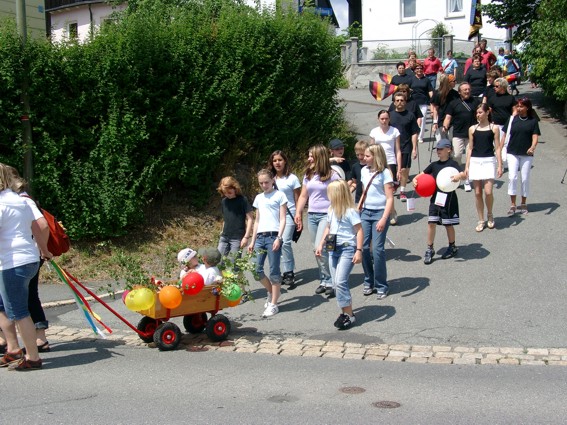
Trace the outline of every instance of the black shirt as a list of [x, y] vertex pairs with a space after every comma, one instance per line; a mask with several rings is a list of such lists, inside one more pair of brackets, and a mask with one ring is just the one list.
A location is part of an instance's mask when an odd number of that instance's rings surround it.
[[[518, 116], [509, 118], [513, 119], [510, 131], [510, 139], [508, 143], [507, 150], [508, 153], [514, 155], [520, 155], [527, 156], [527, 150], [532, 146], [532, 137], [534, 134], [541, 135], [538, 122], [535, 118], [531, 118], [527, 117], [523, 119]], [[505, 129], [507, 129], [508, 121], [505, 125]]]
[[412, 77], [406, 73], [406, 74], [401, 75], [399, 74], [394, 76], [391, 81], [391, 84], [396, 85], [405, 84], [410, 85], [411, 79]]
[[473, 133], [473, 148], [471, 153], [471, 157], [494, 157], [494, 134], [492, 130], [493, 126], [491, 124], [489, 130], [481, 130], [475, 129]]
[[355, 161], [357, 162], [353, 164], [351, 168], [351, 177], [356, 180], [355, 198], [355, 202], [357, 205], [362, 195], [363, 189], [363, 185], [361, 179], [361, 169], [367, 165], [362, 165], [359, 161]]
[[433, 88], [431, 82], [428, 77], [418, 78], [414, 75], [411, 80], [410, 86], [412, 90], [412, 98], [419, 105], [430, 104], [430, 99], [429, 92], [433, 91]]
[[[414, 100], [410, 99], [410, 100], [406, 102], [406, 104], [405, 109], [409, 111], [415, 116], [416, 120], [420, 118], [423, 118], [423, 115], [419, 106]], [[395, 110], [395, 104], [392, 102], [389, 107], [388, 112], [391, 112], [390, 113]]]
[[471, 96], [480, 96], [485, 92], [487, 84], [487, 71], [483, 64], [481, 67], [477, 69], [469, 67], [464, 77], [464, 81], [469, 82], [471, 86]]
[[231, 199], [224, 197], [221, 202], [221, 206], [224, 222], [223, 229], [221, 235], [231, 239], [241, 239], [244, 237], [246, 230], [246, 214], [252, 211], [252, 208], [247, 199], [243, 195], [238, 195], [234, 198]]
[[501, 94], [495, 93], [495, 94], [487, 98], [487, 104], [492, 110], [492, 120], [494, 124], [500, 125], [504, 125], [512, 113], [513, 107], [515, 103], [515, 97], [507, 93]]
[[402, 153], [412, 153], [413, 147], [411, 140], [413, 134], [418, 134], [420, 130], [415, 117], [412, 113], [407, 110], [400, 112], [394, 110], [390, 114], [390, 125], [398, 129], [400, 133], [400, 145]]
[[451, 124], [453, 128], [453, 137], [468, 138], [468, 131], [471, 125], [476, 124], [476, 118], [475, 114], [477, 106], [481, 103], [480, 98], [470, 97], [466, 100], [462, 100], [459, 96], [459, 99], [453, 100], [449, 105], [446, 111], [446, 115], [451, 115]]
[[452, 88], [448, 93], [446, 97], [445, 101], [442, 105], [440, 97], [438, 89], [434, 93], [431, 102], [433, 105], [437, 106], [438, 110], [438, 124], [440, 128], [443, 124], [446, 113], [447, 108], [452, 101], [460, 98], [459, 94]]

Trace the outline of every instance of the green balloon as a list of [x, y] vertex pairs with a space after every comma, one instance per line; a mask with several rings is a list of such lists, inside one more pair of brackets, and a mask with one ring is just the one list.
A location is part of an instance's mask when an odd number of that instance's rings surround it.
[[231, 284], [227, 289], [225, 297], [230, 301], [234, 301], [238, 300], [241, 296], [242, 295], [242, 291], [240, 287], [236, 284]]

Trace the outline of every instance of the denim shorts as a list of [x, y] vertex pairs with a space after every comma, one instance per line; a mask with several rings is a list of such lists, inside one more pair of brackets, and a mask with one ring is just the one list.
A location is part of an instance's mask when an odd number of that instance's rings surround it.
[[39, 268], [39, 261], [31, 263], [5, 270], [0, 271], [0, 311], [4, 311], [9, 319], [12, 321], [20, 320], [30, 316], [28, 305], [29, 282], [35, 275]]

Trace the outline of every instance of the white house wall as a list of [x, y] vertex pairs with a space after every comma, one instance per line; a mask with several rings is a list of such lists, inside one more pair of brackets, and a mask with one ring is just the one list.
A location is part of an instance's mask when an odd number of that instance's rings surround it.
[[91, 21], [95, 29], [100, 27], [104, 20], [109, 17], [113, 12], [125, 9], [126, 5], [112, 6], [105, 3], [98, 4], [90, 4], [90, 10], [88, 5], [83, 4], [75, 7], [71, 7], [51, 12], [51, 33], [53, 41], [62, 41], [68, 38], [68, 27], [70, 23], [76, 22], [78, 27], [78, 40], [83, 43], [89, 36], [91, 28]]
[[[388, 49], [394, 49], [405, 52], [412, 43], [416, 49], [419, 57], [424, 57], [429, 44], [429, 36], [426, 32], [431, 29], [438, 23], [443, 23], [458, 40], [467, 40], [470, 27], [471, 0], [462, 0], [462, 13], [447, 14], [449, 0], [415, 0], [415, 17], [402, 19], [402, 8], [401, 3], [405, 0], [362, 0], [362, 21], [364, 46], [371, 50], [375, 49], [378, 41]], [[506, 29], [500, 29], [487, 22], [487, 17], [483, 15], [483, 27], [481, 31], [482, 37], [489, 39], [489, 46], [493, 49], [501, 44], [506, 38]], [[455, 50], [470, 53], [470, 46], [464, 42], [456, 42]], [[383, 40], [399, 40], [389, 42]], [[438, 52], [440, 57], [444, 54]], [[411, 42], [416, 39], [421, 41]]]

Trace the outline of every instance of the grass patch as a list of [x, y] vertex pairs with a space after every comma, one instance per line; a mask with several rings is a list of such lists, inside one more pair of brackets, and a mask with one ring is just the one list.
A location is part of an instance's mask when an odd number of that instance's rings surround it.
[[[56, 258], [57, 263], [82, 281], [115, 281], [117, 276], [124, 274], [124, 268], [119, 265], [125, 258], [133, 260], [132, 268], [140, 264], [146, 275], [169, 279], [177, 278], [179, 271], [176, 256], [178, 251], [186, 246], [195, 249], [205, 246], [217, 246], [221, 229], [222, 219], [220, 212], [220, 199], [217, 195], [212, 197], [205, 208], [193, 208], [186, 197], [174, 195], [153, 202], [144, 212], [145, 222], [133, 227], [126, 236], [106, 240], [72, 241], [70, 251]], [[42, 266], [40, 280], [47, 283], [60, 282], [54, 270]]]

